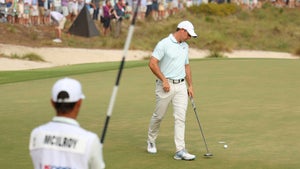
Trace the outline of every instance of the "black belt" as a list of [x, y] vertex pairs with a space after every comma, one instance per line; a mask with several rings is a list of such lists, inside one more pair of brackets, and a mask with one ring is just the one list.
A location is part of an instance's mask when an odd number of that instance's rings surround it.
[[174, 84], [178, 84], [185, 81], [183, 80], [185, 79], [179, 79], [175, 80], [171, 79], [167, 79]]

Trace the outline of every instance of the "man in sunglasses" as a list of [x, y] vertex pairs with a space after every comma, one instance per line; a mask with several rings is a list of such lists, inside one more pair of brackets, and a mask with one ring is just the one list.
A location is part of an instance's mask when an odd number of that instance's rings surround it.
[[175, 136], [174, 136], [176, 151], [174, 158], [176, 160], [194, 160], [196, 156], [187, 152], [185, 148], [185, 127], [186, 113], [188, 102], [188, 96], [193, 97], [194, 93], [193, 91], [191, 70], [190, 68], [188, 55], [189, 45], [185, 42], [192, 37], [196, 38], [198, 36], [194, 31], [194, 27], [192, 23], [188, 21], [183, 21], [178, 24], [176, 31], [165, 38], [158, 42], [153, 52], [149, 62], [149, 66], [151, 70], [156, 77], [156, 88], [155, 92], [156, 96], [156, 106], [150, 121], [148, 132], [147, 149], [148, 152], [153, 154], [157, 153], [156, 142], [161, 122], [167, 110], [169, 103], [172, 103], [173, 107], [173, 115], [175, 120], [174, 131]]

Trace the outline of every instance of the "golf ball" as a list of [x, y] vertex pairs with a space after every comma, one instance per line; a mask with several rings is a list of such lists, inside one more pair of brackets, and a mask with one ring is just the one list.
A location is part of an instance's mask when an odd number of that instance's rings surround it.
[[224, 147], [225, 149], [228, 148], [228, 145], [225, 144]]

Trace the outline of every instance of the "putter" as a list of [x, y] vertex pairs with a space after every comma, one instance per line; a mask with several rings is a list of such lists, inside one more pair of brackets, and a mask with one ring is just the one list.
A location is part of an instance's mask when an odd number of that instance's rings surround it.
[[121, 76], [125, 62], [125, 61], [127, 54], [131, 41], [133, 34], [136, 20], [138, 12], [138, 6], [140, 6], [141, 0], [138, 0], [137, 6], [136, 6], [132, 21], [130, 26], [129, 29], [125, 43], [123, 51], [123, 56], [120, 65], [116, 80], [115, 85], [113, 89], [109, 104], [107, 111], [107, 115], [105, 121], [100, 142], [103, 144], [107, 130], [110, 118], [112, 114], [113, 109], [116, 98]]
[[204, 137], [204, 133], [201, 125], [200, 122], [196, 108], [194, 101], [192, 97], [190, 97], [190, 99], [194, 112], [196, 116], [197, 121], [201, 132], [201, 134], [205, 144], [206, 150], [207, 151], [205, 155], [204, 153], [204, 157], [211, 157], [214, 155], [209, 151], [205, 136]]

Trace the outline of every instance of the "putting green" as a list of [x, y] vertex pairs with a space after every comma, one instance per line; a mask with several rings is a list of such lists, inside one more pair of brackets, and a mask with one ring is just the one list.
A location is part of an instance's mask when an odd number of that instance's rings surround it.
[[[299, 60], [266, 59], [206, 59], [191, 61], [195, 94], [195, 103], [209, 148], [214, 155], [210, 160], [202, 157], [206, 152], [196, 119], [191, 105], [189, 104], [186, 125], [186, 146], [188, 151], [197, 155], [197, 160], [188, 162], [173, 160], [174, 150], [172, 109], [170, 108], [161, 126], [160, 134], [157, 143], [158, 153], [154, 155], [146, 153], [146, 141], [148, 124], [154, 108], [155, 99], [154, 90], [154, 76], [146, 66], [130, 67], [124, 69], [114, 109], [104, 144], [104, 156], [107, 168], [150, 169], [196, 168], [223, 169], [251, 169], [255, 168], [268, 169], [292, 169], [300, 167], [299, 157], [300, 137], [298, 130], [300, 126], [300, 116], [299, 91], [300, 81]], [[52, 72], [53, 77], [24, 81], [25, 77], [19, 82], [1, 84], [0, 113], [1, 142], [0, 147], [2, 155], [0, 161], [3, 169], [32, 168], [28, 147], [30, 131], [35, 127], [50, 120], [55, 113], [50, 105], [50, 91], [53, 84], [57, 79], [68, 75], [61, 71], [56, 71], [57, 76]], [[97, 133], [100, 137], [106, 114], [107, 108], [118, 70], [97, 70], [69, 75], [82, 82], [84, 92], [86, 96], [78, 120], [83, 127]], [[51, 69], [39, 70], [41, 75], [49, 73]], [[228, 148], [224, 149], [223, 145], [220, 141], [226, 142]], [[84, 65], [84, 70], [88, 70], [88, 65]], [[79, 65], [76, 69], [80, 69]]]

